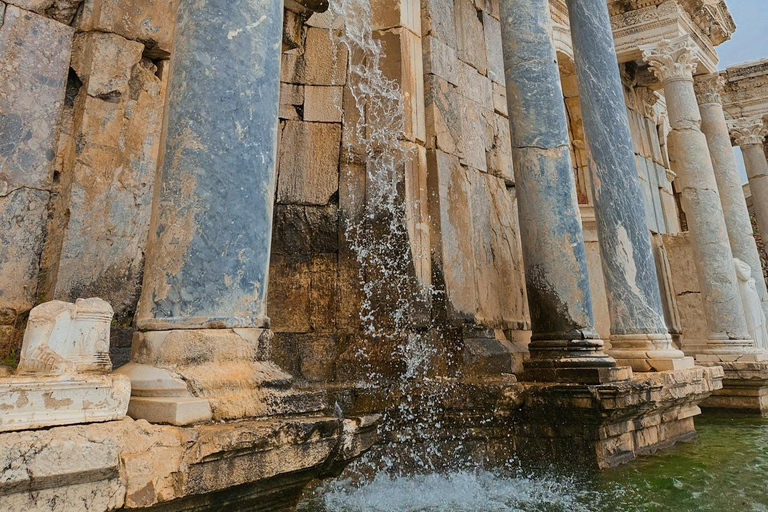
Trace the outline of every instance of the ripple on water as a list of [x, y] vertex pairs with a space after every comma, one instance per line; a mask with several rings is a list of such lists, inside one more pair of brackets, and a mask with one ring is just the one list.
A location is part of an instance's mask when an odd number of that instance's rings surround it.
[[481, 470], [410, 476], [396, 476], [380, 473], [371, 481], [361, 484], [342, 479], [325, 483], [298, 509], [305, 512], [510, 512], [768, 512], [768, 422], [762, 418], [706, 414], [697, 421], [698, 439], [626, 466], [591, 475], [571, 475], [521, 476]]

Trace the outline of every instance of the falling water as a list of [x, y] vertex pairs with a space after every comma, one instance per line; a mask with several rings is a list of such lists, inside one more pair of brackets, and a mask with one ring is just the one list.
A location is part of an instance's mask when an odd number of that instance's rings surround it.
[[[355, 106], [345, 103], [344, 115], [345, 145], [343, 152], [348, 183], [354, 183], [354, 172], [365, 173], [364, 199], [352, 185], [347, 192], [346, 241], [357, 263], [363, 296], [360, 318], [364, 333], [373, 345], [393, 347], [389, 357], [401, 363], [400, 379], [384, 391], [400, 398], [395, 409], [385, 413], [379, 435], [390, 443], [379, 450], [378, 457], [359, 460], [346, 473], [354, 476], [324, 483], [301, 504], [298, 510], [330, 512], [428, 511], [437, 512], [529, 511], [536, 512], [719, 510], [715, 508], [699, 508], [698, 496], [709, 491], [724, 497], [709, 500], [711, 504], [734, 503], [745, 493], [752, 505], [738, 510], [768, 510], [761, 502], [763, 484], [768, 475], [768, 450], [751, 450], [763, 454], [745, 468], [737, 456], [742, 447], [731, 444], [749, 442], [765, 446], [765, 425], [756, 422], [749, 431], [740, 426], [739, 435], [727, 434], [728, 425], [703, 426], [702, 432], [727, 444], [729, 448], [714, 456], [700, 442], [664, 453], [665, 465], [656, 461], [611, 473], [569, 475], [558, 472], [527, 474], [513, 461], [488, 469], [461, 456], [462, 434], [456, 434], [449, 450], [429, 437], [441, 430], [441, 403], [453, 391], [447, 381], [437, 378], [431, 364], [437, 354], [434, 332], [439, 332], [440, 326], [419, 317], [419, 311], [439, 296], [437, 291], [420, 284], [414, 273], [407, 226], [408, 209], [419, 207], [404, 200], [404, 168], [412, 156], [403, 143], [404, 107], [399, 85], [382, 74], [383, 48], [373, 36], [370, 0], [330, 0], [331, 27], [343, 26], [343, 30], [330, 29], [336, 51], [343, 46], [349, 53], [346, 90]], [[387, 380], [370, 363], [369, 348], [363, 345], [357, 354], [361, 368], [368, 368], [365, 385], [387, 387]], [[725, 487], [711, 477], [726, 466], [756, 485], [732, 486], [727, 478]], [[696, 508], [675, 508], [689, 500]]]

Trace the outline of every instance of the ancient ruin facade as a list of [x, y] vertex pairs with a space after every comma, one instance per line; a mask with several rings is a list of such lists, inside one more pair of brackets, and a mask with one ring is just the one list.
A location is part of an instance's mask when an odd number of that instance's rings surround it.
[[[486, 459], [568, 460], [594, 467], [612, 466], [692, 437], [701, 407], [768, 412], [768, 303], [762, 246], [752, 227], [768, 233], [767, 62], [760, 61], [718, 71], [717, 48], [737, 29], [724, 0], [331, 0], [0, 0], [0, 346], [7, 373], [0, 381], [0, 451], [3, 455], [0, 509], [63, 510], [76, 501], [92, 511], [170, 506], [200, 510], [225, 500], [267, 510], [290, 506], [310, 479], [335, 474], [362, 452], [397, 440], [392, 431], [439, 418], [443, 428], [419, 428], [418, 445], [464, 433], [462, 446]], [[108, 379], [111, 392], [94, 415], [64, 414], [52, 383]], [[59, 313], [74, 321], [99, 296], [101, 334], [55, 327]], [[732, 145], [742, 146], [750, 182], [752, 211], [745, 200]], [[403, 412], [404, 396], [432, 407], [429, 420]], [[18, 399], [20, 381], [47, 398], [29, 406]], [[74, 389], [69, 408], [90, 409], [92, 401]], [[92, 339], [77, 357], [55, 347]], [[68, 371], [40, 371], [51, 352]], [[102, 361], [98, 368], [71, 363], [81, 357]]]

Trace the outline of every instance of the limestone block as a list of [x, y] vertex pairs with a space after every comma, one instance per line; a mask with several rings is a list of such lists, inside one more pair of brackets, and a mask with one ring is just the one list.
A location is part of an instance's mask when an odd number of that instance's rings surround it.
[[311, 334], [307, 335], [299, 336], [297, 341], [300, 366], [300, 371], [303, 378], [311, 382], [328, 382], [332, 380], [334, 376], [334, 370], [335, 360], [338, 356], [339, 346], [339, 341], [336, 336], [328, 334]]
[[495, 112], [502, 115], [506, 117], [508, 116], [508, 107], [507, 103], [506, 90], [505, 86], [503, 86], [494, 82], [493, 85], [493, 104]]
[[421, 0], [422, 22], [422, 36], [431, 36], [439, 40], [450, 47], [456, 49], [457, 45], [455, 22], [454, 0]]
[[458, 156], [463, 154], [465, 146], [463, 136], [463, 122], [460, 101], [460, 96], [456, 88], [442, 78], [428, 74], [425, 78], [425, 93], [427, 140], [427, 149], [438, 149], [446, 153]]
[[478, 17], [478, 11], [471, 0], [454, 0], [455, 20], [455, 24], [457, 35], [457, 49], [459, 59], [473, 66], [480, 74], [485, 75], [488, 69], [486, 48], [485, 47], [485, 37], [482, 23]]
[[0, 15], [0, 83], [0, 287], [3, 291], [0, 308], [24, 313], [33, 305], [36, 292], [39, 259], [41, 253], [61, 114], [66, 87], [73, 30], [68, 26], [11, 5], [0, 4], [5, 11], [4, 18]]
[[68, 202], [49, 227], [49, 239], [60, 238], [60, 247], [46, 247], [45, 270], [51, 275], [48, 294], [55, 299], [72, 300], [81, 294], [102, 296], [109, 300], [122, 320], [133, 315], [140, 288], [155, 173], [158, 164], [167, 73], [160, 79], [155, 64], [142, 57], [143, 45], [112, 34], [92, 32], [78, 35], [75, 40], [72, 66], [83, 84], [75, 102], [73, 128], [74, 152], [62, 165], [62, 193], [67, 195]]
[[280, 119], [292, 120], [300, 120], [299, 112], [296, 107], [303, 108], [304, 104], [304, 98], [305, 86], [293, 84], [281, 84], [280, 93], [279, 116]]
[[380, 30], [401, 27], [406, 28], [415, 34], [420, 35], [421, 31], [420, 0], [372, 0], [371, 3], [373, 30]]
[[493, 114], [474, 101], [462, 96], [460, 100], [460, 109], [462, 120], [464, 151], [462, 155], [462, 164], [485, 172], [488, 170], [486, 156], [486, 144], [488, 129], [488, 122], [493, 121]]
[[305, 86], [304, 95], [304, 121], [313, 122], [341, 123], [342, 119], [342, 105], [343, 88], [335, 86]]
[[272, 328], [278, 333], [283, 332], [302, 333], [310, 331], [310, 293], [312, 278], [309, 262], [300, 260], [298, 261], [285, 255], [273, 254], [270, 264], [270, 281], [268, 293], [268, 310], [270, 314]]
[[472, 242], [472, 231], [470, 207], [471, 192], [466, 169], [461, 166], [458, 158], [438, 150], [428, 151], [428, 179], [430, 194], [429, 202], [434, 260], [444, 282], [448, 313], [452, 319], [473, 319], [477, 312], [477, 290], [474, 280], [474, 248]]
[[493, 114], [493, 121], [488, 123], [492, 131], [492, 140], [486, 141], [487, 153], [487, 160], [488, 172], [495, 176], [501, 178], [508, 184], [514, 184], [515, 180], [511, 148], [511, 136], [509, 122], [506, 118], [497, 114]]
[[487, 53], [488, 77], [496, 83], [501, 85], [505, 85], [505, 77], [501, 35], [501, 23], [487, 12], [483, 11], [483, 22], [485, 45]]
[[277, 199], [279, 203], [286, 204], [325, 205], [338, 190], [339, 178], [339, 155], [341, 140], [341, 128], [339, 124], [321, 123], [311, 123], [287, 120], [282, 130], [279, 154], [279, 170], [277, 190]]
[[435, 75], [454, 85], [459, 85], [458, 76], [458, 62], [455, 49], [452, 48], [433, 36], [425, 36], [423, 42], [424, 73]]
[[423, 61], [421, 38], [407, 29], [395, 29], [391, 31], [374, 34], [374, 38], [380, 42], [384, 56], [380, 63], [381, 70], [386, 77], [397, 82], [403, 99], [404, 113], [404, 134], [407, 140], [422, 142], [426, 140], [425, 129]]
[[7, 4], [15, 5], [27, 11], [32, 11], [36, 13], [53, 19], [65, 25], [69, 25], [83, 0], [7, 0]]
[[311, 284], [309, 305], [310, 309], [310, 324], [313, 332], [330, 332], [335, 331], [335, 317], [337, 308], [336, 304], [338, 299], [337, 274], [337, 256], [334, 252], [330, 254], [319, 254], [312, 257], [311, 268]]
[[425, 289], [431, 284], [432, 276], [430, 246], [429, 204], [427, 178], [427, 154], [426, 149], [418, 145], [408, 145], [408, 159], [405, 164], [405, 179], [406, 225], [409, 237], [410, 251], [416, 277]]
[[115, 2], [111, 0], [84, 0], [82, 9], [76, 18], [74, 24], [79, 32], [88, 32], [93, 31], [113, 33], [128, 39], [142, 42], [146, 46], [148, 55], [153, 58], [169, 56], [172, 48], [172, 42], [176, 16], [176, 10], [179, 0], [145, 0], [137, 2]]
[[459, 60], [458, 65], [458, 79], [459, 91], [462, 96], [477, 103], [485, 109], [492, 111], [494, 109], [493, 102], [493, 89], [491, 80], [480, 74], [471, 66]]
[[335, 45], [331, 40], [329, 30], [311, 27], [306, 32], [304, 53], [285, 53], [282, 57], [282, 82], [311, 85], [343, 85], [346, 81], [347, 59], [347, 48], [343, 45]]

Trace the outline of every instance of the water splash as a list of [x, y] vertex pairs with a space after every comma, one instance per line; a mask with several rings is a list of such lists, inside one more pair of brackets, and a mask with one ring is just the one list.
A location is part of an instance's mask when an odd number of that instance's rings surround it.
[[[386, 77], [382, 70], [385, 57], [380, 41], [374, 37], [370, 0], [332, 0], [329, 6], [331, 39], [337, 48], [344, 46], [348, 55], [346, 94], [354, 105], [345, 102], [344, 117], [345, 141], [343, 151], [347, 183], [355, 182], [354, 172], [365, 172], [364, 198], [360, 197], [360, 188], [349, 187], [347, 194], [352, 204], [346, 212], [345, 238], [356, 259], [363, 296], [360, 317], [364, 342], [360, 344], [355, 358], [366, 374], [365, 385], [376, 386], [393, 397], [400, 397], [395, 407], [385, 413], [380, 434], [383, 439], [390, 439], [399, 446], [395, 451], [424, 469], [430, 469], [432, 459], [443, 458], [443, 454], [428, 441], [429, 433], [439, 421], [441, 397], [447, 391], [421, 384], [430, 380], [434, 371], [432, 363], [437, 354], [429, 304], [435, 291], [418, 279], [408, 229], [409, 216], [419, 211], [419, 202], [405, 199], [405, 174], [415, 154], [404, 141], [405, 119], [404, 99], [397, 82]], [[399, 373], [399, 379], [394, 382], [371, 360], [375, 357], [388, 359]], [[396, 456], [382, 460], [386, 470], [392, 471], [404, 467]], [[408, 444], [425, 446], [426, 450], [419, 454], [407, 448]], [[391, 353], [381, 355], [382, 346]], [[344, 26], [342, 31], [333, 30], [334, 26]]]

